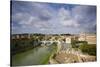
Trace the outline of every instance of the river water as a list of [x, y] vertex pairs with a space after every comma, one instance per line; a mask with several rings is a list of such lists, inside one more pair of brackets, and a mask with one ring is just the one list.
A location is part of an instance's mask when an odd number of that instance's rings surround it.
[[12, 66], [22, 66], [35, 65], [48, 64], [49, 59], [52, 53], [52, 51], [53, 49], [49, 47], [45, 47], [47, 46], [43, 47], [39, 47], [29, 50], [25, 52], [19, 53], [15, 55], [12, 56]]

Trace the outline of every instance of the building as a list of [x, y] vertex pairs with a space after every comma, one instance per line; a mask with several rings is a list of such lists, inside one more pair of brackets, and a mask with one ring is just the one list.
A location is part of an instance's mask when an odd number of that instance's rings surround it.
[[86, 34], [85, 33], [81, 33], [80, 35], [79, 33], [79, 37], [78, 40], [81, 41], [86, 41]]
[[31, 38], [31, 34], [14, 34], [10, 37], [13, 39], [21, 39], [26, 38], [30, 39]]
[[91, 34], [81, 33], [80, 35], [79, 33], [79, 37], [78, 40], [81, 41], [87, 41], [89, 45], [90, 44], [96, 44], [96, 34]]
[[65, 42], [67, 43], [71, 43], [71, 36], [69, 36], [65, 38]]
[[86, 37], [86, 42], [87, 40], [88, 44], [96, 44], [96, 35], [94, 34], [88, 34]]

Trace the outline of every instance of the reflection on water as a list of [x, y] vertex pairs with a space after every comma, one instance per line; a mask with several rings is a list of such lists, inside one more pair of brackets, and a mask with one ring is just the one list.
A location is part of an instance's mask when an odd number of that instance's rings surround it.
[[[22, 66], [31, 65], [44, 64], [47, 59], [48, 61], [48, 57], [49, 58], [52, 51], [53, 50], [48, 47], [38, 47], [36, 48], [35, 48], [31, 50], [21, 53], [17, 54], [13, 56], [12, 57], [12, 65], [15, 66]], [[48, 63], [48, 62], [47, 61], [47, 63]]]

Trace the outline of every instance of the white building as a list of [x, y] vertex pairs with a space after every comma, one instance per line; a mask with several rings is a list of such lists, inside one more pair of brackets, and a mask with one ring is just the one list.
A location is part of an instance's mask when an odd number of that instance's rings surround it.
[[81, 41], [86, 41], [86, 34], [85, 33], [81, 33], [80, 35], [79, 33], [79, 37], [78, 40]]
[[71, 43], [71, 36], [67, 36], [69, 37], [66, 37], [66, 43]]

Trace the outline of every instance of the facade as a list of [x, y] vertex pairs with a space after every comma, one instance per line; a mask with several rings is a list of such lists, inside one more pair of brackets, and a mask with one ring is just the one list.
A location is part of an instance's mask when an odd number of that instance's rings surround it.
[[69, 36], [65, 38], [65, 42], [67, 43], [71, 43], [71, 36]]
[[13, 34], [11, 38], [14, 39], [19, 39], [22, 38], [20, 39], [27, 38], [31, 38], [31, 34]]
[[81, 41], [87, 41], [89, 45], [90, 44], [96, 44], [96, 34], [88, 34], [82, 33], [81, 35], [80, 33], [78, 40]]
[[88, 43], [89, 44], [96, 44], [96, 35], [95, 34], [93, 35], [88, 35], [86, 36], [86, 40]]
[[81, 41], [86, 41], [86, 34], [85, 33], [81, 33], [80, 35], [79, 33], [79, 37], [78, 40]]

